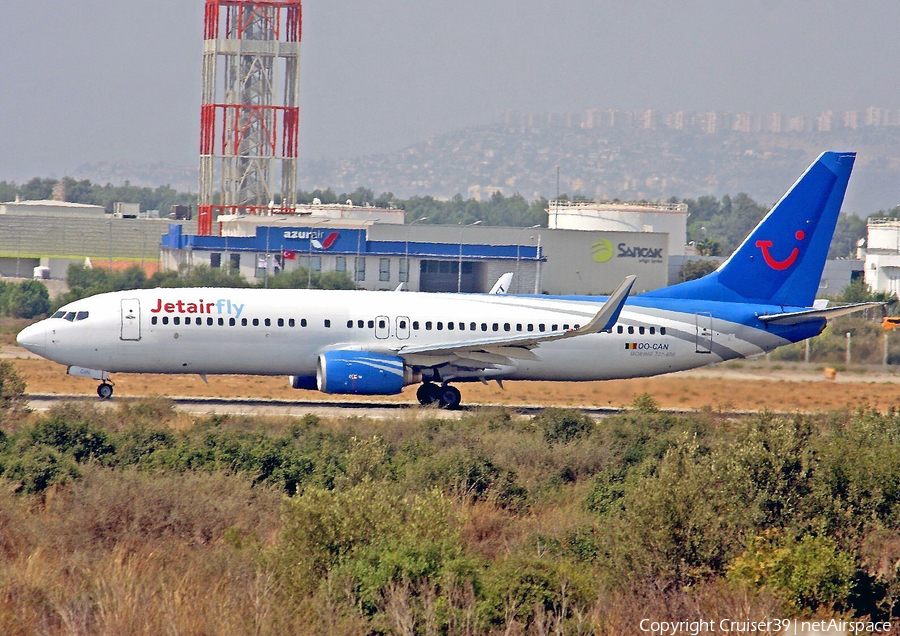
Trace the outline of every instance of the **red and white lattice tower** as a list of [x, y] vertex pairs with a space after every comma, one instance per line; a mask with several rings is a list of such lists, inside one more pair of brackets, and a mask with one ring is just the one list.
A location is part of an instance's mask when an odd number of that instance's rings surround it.
[[296, 200], [299, 110], [300, 49], [302, 15], [301, 0], [206, 0], [204, 28], [203, 83], [201, 117], [198, 231], [200, 235], [212, 235], [214, 218], [221, 214], [254, 214], [293, 213]]

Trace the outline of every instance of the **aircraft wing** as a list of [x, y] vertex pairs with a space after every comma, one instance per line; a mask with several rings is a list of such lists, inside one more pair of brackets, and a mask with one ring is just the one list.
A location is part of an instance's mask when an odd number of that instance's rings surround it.
[[590, 321], [576, 329], [560, 331], [479, 338], [432, 345], [412, 346], [399, 346], [392, 351], [402, 357], [410, 366], [432, 367], [448, 364], [468, 369], [488, 369], [503, 365], [513, 364], [515, 360], [540, 360], [539, 356], [531, 350], [543, 343], [611, 330], [617, 321], [635, 281], [635, 276], [631, 275], [624, 280]]
[[759, 316], [758, 319], [762, 322], [768, 324], [776, 324], [795, 325], [822, 318], [829, 319], [867, 309], [884, 305], [880, 302], [868, 302], [836, 307], [817, 309], [816, 308], [795, 312], [791, 312]]

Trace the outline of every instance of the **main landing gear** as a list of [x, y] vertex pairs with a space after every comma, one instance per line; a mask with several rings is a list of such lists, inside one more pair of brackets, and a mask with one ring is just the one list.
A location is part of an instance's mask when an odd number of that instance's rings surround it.
[[461, 396], [460, 391], [454, 387], [446, 384], [438, 385], [431, 382], [425, 382], [417, 389], [417, 399], [422, 406], [438, 403], [441, 408], [452, 410], [460, 409]]
[[105, 381], [99, 385], [97, 389], [97, 393], [100, 399], [107, 400], [111, 398], [113, 393], [113, 385], [110, 383]]

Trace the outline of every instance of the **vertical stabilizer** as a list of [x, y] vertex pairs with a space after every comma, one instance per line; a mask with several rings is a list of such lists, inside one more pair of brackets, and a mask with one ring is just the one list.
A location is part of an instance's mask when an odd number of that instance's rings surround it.
[[777, 305], [811, 307], [818, 288], [855, 157], [855, 153], [824, 152], [805, 172], [756, 227], [725, 263], [715, 272], [703, 278], [648, 293], [647, 296], [738, 302], [755, 302]]

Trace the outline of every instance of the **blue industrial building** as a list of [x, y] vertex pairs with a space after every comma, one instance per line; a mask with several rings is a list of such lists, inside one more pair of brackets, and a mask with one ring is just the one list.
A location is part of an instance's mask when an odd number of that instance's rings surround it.
[[[465, 234], [462, 241], [448, 242], [425, 240], [420, 235], [433, 231], [434, 226], [385, 225], [336, 222], [306, 226], [273, 221], [273, 225], [255, 225], [253, 235], [200, 236], [183, 233], [181, 226], [172, 225], [161, 243], [164, 269], [204, 264], [214, 268], [227, 267], [240, 272], [248, 280], [259, 282], [267, 277], [302, 267], [309, 267], [314, 271], [346, 271], [359, 288], [375, 290], [395, 289], [399, 284], [412, 291], [450, 291], [481, 292], [489, 290], [498, 277], [507, 271], [518, 272], [521, 292], [534, 292], [539, 273], [538, 263], [546, 260], [537, 244], [520, 245], [513, 242], [522, 232], [515, 228], [471, 228], [464, 232], [451, 226], [450, 233]], [[509, 235], [509, 242], [497, 235]]]

